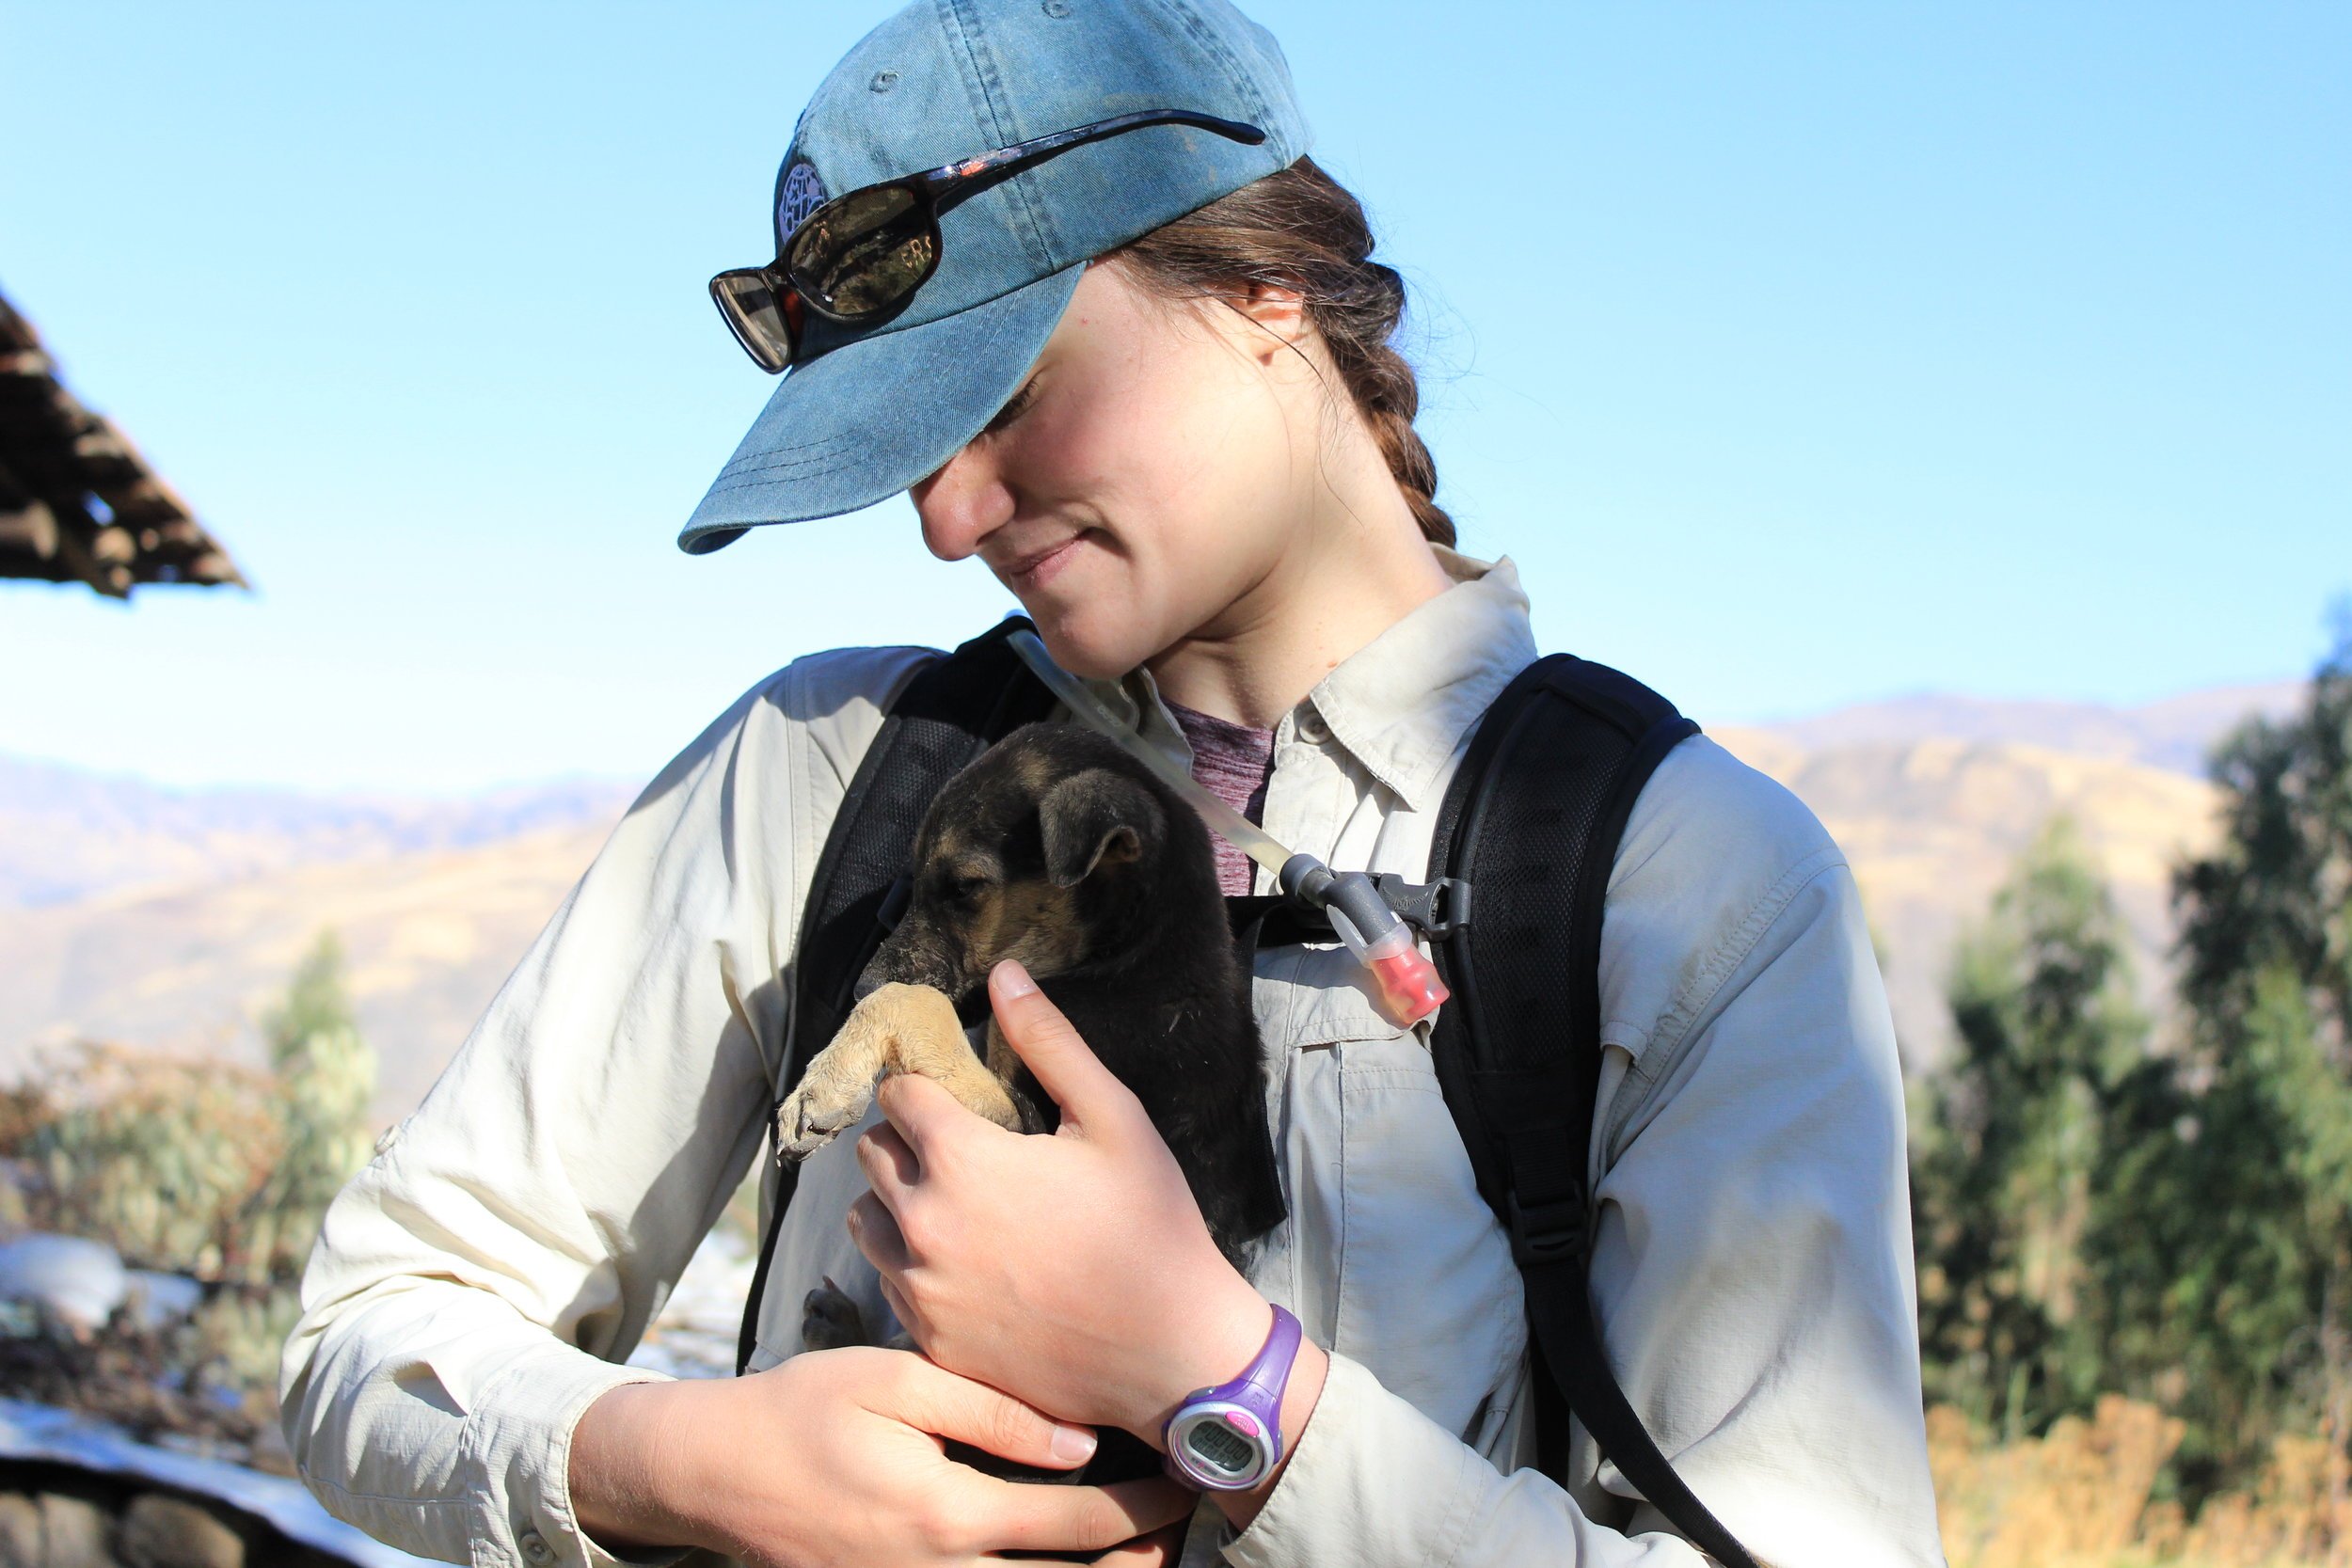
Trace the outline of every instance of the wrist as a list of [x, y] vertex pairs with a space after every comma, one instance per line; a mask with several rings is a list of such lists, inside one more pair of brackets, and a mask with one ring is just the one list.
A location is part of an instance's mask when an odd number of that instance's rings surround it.
[[1245, 1492], [1221, 1492], [1210, 1494], [1235, 1529], [1248, 1529], [1284, 1475], [1313, 1415], [1329, 1371], [1329, 1356], [1309, 1338], [1302, 1341], [1283, 1395], [1280, 1421], [1284, 1452], [1272, 1472], [1258, 1485]]
[[1162, 1374], [1152, 1389], [1140, 1423], [1130, 1429], [1157, 1449], [1165, 1450], [1165, 1425], [1184, 1400], [1196, 1390], [1227, 1382], [1247, 1367], [1263, 1346], [1274, 1320], [1271, 1306], [1237, 1273], [1230, 1272], [1215, 1291], [1198, 1300], [1161, 1362]]
[[704, 1392], [700, 1386], [684, 1381], [622, 1383], [596, 1398], [575, 1423], [568, 1454], [566, 1481], [572, 1515], [580, 1531], [616, 1558], [646, 1558], [685, 1547], [714, 1545], [695, 1507], [707, 1495], [691, 1477], [696, 1459], [691, 1439], [704, 1423], [685, 1417], [683, 1407]]

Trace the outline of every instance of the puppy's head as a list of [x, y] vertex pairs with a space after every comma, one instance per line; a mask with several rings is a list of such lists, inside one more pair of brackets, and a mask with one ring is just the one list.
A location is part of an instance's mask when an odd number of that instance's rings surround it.
[[892, 981], [933, 986], [962, 1004], [973, 1002], [994, 963], [1013, 958], [1040, 979], [1069, 973], [1122, 950], [1168, 856], [1174, 829], [1198, 825], [1171, 816], [1182, 808], [1118, 745], [1073, 723], [1039, 723], [1018, 729], [949, 783], [931, 807], [916, 835], [910, 902], [903, 917], [859, 978], [859, 995]]

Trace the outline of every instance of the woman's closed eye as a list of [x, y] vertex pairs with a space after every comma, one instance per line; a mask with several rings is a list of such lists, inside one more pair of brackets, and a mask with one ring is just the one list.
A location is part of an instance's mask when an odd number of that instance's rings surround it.
[[1033, 377], [993, 417], [983, 430], [983, 434], [990, 435], [998, 433], [1015, 421], [1033, 403], [1038, 381]]

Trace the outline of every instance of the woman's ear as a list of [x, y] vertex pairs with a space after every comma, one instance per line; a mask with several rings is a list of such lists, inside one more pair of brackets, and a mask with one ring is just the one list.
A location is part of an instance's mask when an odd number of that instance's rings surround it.
[[1303, 292], [1296, 287], [1259, 280], [1248, 283], [1247, 293], [1221, 296], [1243, 320], [1233, 323], [1241, 348], [1263, 365], [1271, 368], [1277, 359], [1303, 350], [1311, 326]]

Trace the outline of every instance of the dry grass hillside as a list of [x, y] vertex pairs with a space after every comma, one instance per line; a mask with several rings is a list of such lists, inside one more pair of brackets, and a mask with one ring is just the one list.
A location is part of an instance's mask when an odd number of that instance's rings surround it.
[[389, 1120], [420, 1098], [531, 942], [592, 859], [610, 825], [599, 820], [463, 848], [369, 856], [98, 897], [40, 909], [0, 909], [0, 1078], [15, 1078], [43, 1048], [88, 1037], [213, 1054], [259, 1065], [261, 1051], [256, 1024], [321, 927], [336, 929], [344, 943], [359, 1024], [383, 1063], [378, 1111]]
[[2171, 928], [2169, 911], [2169, 871], [2185, 855], [2202, 852], [2214, 842], [2216, 797], [2211, 785], [2192, 776], [2146, 764], [2021, 743], [1945, 738], [1851, 744], [1811, 752], [1776, 731], [1725, 729], [1715, 738], [1804, 799], [1845, 849], [1864, 892], [1907, 1058], [1915, 1067], [1938, 1060], [1951, 1038], [1942, 992], [1954, 939], [1964, 925], [1981, 915], [2012, 860], [2051, 815], [2063, 810], [2082, 824], [2086, 844], [2098, 855], [2130, 929], [2143, 1003], [2161, 1012]]
[[[395, 1116], [422, 1092], [588, 863], [628, 796], [612, 784], [571, 784], [449, 803], [304, 797], [261, 791], [180, 792], [0, 757], [0, 1080], [16, 1076], [42, 1051], [85, 1037], [256, 1062], [259, 1019], [319, 927], [334, 927], [345, 944], [362, 1026], [385, 1062], [381, 1112]], [[2211, 838], [2211, 789], [2180, 767], [2249, 707], [2275, 710], [2292, 700], [2293, 687], [2201, 693], [2142, 710], [1922, 699], [1850, 710], [1767, 729], [1716, 731], [1718, 739], [1804, 798], [1848, 850], [1871, 908], [1907, 1052], [1915, 1066], [1935, 1060], [1949, 1038], [1940, 993], [1954, 933], [1981, 912], [2010, 861], [2053, 809], [2072, 811], [2105, 861], [2136, 939], [2144, 993], [2159, 1002], [2169, 866]]]

